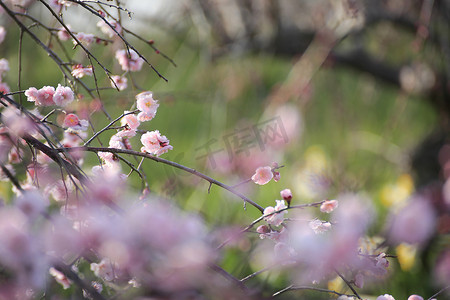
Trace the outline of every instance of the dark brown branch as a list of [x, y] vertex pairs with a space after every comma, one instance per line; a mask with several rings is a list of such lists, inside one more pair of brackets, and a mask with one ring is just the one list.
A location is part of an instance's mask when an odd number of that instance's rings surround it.
[[130, 150], [112, 148], [94, 147], [74, 147], [72, 148], [60, 148], [55, 150], [59, 152], [72, 151], [88, 151], [97, 153], [102, 152], [119, 153], [148, 158], [157, 162], [165, 164], [182, 170], [192, 174], [229, 191], [237, 196], [242, 199], [244, 203], [248, 203], [255, 207], [263, 214], [264, 208], [231, 187], [208, 176], [196, 170], [182, 165], [172, 161], [154, 156], [148, 153], [141, 152]]

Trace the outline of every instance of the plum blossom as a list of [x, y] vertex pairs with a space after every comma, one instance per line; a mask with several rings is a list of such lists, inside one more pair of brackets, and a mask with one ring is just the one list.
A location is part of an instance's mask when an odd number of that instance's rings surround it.
[[130, 111], [124, 111], [124, 114], [126, 114], [121, 120], [121, 124], [122, 126], [126, 126], [130, 129], [136, 131], [140, 124], [139, 120], [138, 119], [135, 115], [130, 113]]
[[157, 156], [161, 156], [160, 155], [168, 152], [168, 150], [172, 150], [174, 148], [170, 145], [169, 144], [169, 140], [157, 130], [149, 132], [148, 132], [142, 135], [141, 137], [141, 141], [144, 147], [142, 147], [141, 151], [143, 152], [147, 152], [153, 154]]
[[10, 106], [2, 111], [1, 118], [2, 122], [9, 128], [9, 132], [15, 134], [13, 135], [21, 136], [25, 133], [32, 134], [36, 130], [36, 125], [29, 117], [25, 115], [19, 110], [11, 106]]
[[418, 295], [413, 294], [415, 295], [410, 295], [407, 300], [424, 300], [424, 298]]
[[396, 299], [392, 296], [388, 294], [383, 294], [385, 295], [381, 295], [376, 298], [376, 300], [394, 300]]
[[320, 211], [326, 213], [330, 213], [335, 209], [338, 207], [338, 201], [336, 200], [328, 200], [324, 202], [323, 202], [320, 207]]
[[10, 92], [10, 89], [7, 83], [1, 82], [0, 83], [0, 92], [4, 92], [2, 93], [7, 94]]
[[9, 63], [7, 59], [3, 58], [1, 59], [0, 60], [0, 78], [3, 77], [4, 73], [8, 72], [9, 70]]
[[309, 222], [309, 226], [316, 234], [320, 234], [325, 232], [328, 231], [331, 227], [331, 223], [319, 220], [320, 219], [315, 219]]
[[129, 58], [127, 50], [121, 49], [123, 50], [117, 50], [115, 56], [121, 66], [123, 71], [130, 71], [134, 72], [139, 71], [142, 67], [144, 61], [134, 50], [130, 49], [129, 50]]
[[49, 201], [41, 195], [38, 191], [34, 190], [24, 191], [21, 195], [16, 198], [15, 202], [15, 206], [21, 210], [23, 214], [32, 219], [34, 219], [39, 216], [39, 214], [43, 213], [49, 205]]
[[287, 208], [287, 207], [284, 200], [276, 200], [276, 204], [277, 203], [275, 207], [269, 206], [264, 209], [263, 215], [268, 217], [264, 217], [264, 219], [267, 223], [271, 225], [278, 226], [284, 221], [284, 216], [287, 212], [287, 210], [282, 211], [278, 213], [277, 212], [283, 209]]
[[137, 117], [139, 121], [143, 122], [145, 121], [149, 121], [155, 117], [157, 110], [159, 106], [158, 101], [153, 99], [153, 94], [150, 90], [145, 92], [139, 93], [136, 97], [137, 103], [136, 101], [137, 109], [141, 111], [140, 112]]
[[0, 45], [4, 40], [6, 35], [6, 31], [4, 27], [2, 26], [0, 26]]
[[[75, 36], [79, 42], [85, 45], [89, 45], [94, 42], [94, 36], [95, 35], [82, 32], [78, 32], [80, 33], [75, 34]], [[74, 38], [73, 43], [74, 45], [78, 45], [78, 43]]]
[[252, 181], [259, 185], [264, 185], [268, 183], [273, 177], [273, 175], [271, 167], [267, 166], [265, 167], [260, 167], [256, 169], [255, 174], [251, 177]]
[[49, 274], [55, 278], [56, 282], [57, 282], [62, 285], [63, 288], [66, 289], [70, 287], [72, 283], [72, 281], [68, 278], [61, 272], [57, 270], [53, 267], [52, 266], [49, 270]]
[[434, 278], [439, 285], [446, 286], [450, 281], [450, 250], [447, 250], [440, 254], [436, 262], [433, 272]]
[[290, 189], [285, 189], [280, 192], [281, 197], [282, 197], [285, 201], [290, 202], [290, 201], [292, 198], [292, 193]]
[[430, 237], [434, 230], [436, 218], [433, 208], [427, 199], [418, 197], [416, 196], [409, 200], [403, 208], [396, 214], [392, 217], [390, 229], [390, 237], [394, 243], [398, 243], [405, 242], [409, 244], [420, 244], [426, 241]]
[[70, 113], [68, 114], [67, 114], [64, 120], [63, 126], [71, 129], [77, 131], [86, 131], [88, 127], [89, 124], [87, 120], [82, 119], [81, 121], [76, 114]]
[[[110, 38], [113, 38], [116, 34], [116, 33], [104, 20], [100, 20], [97, 24], [97, 27], [99, 27], [101, 31], [105, 34]], [[108, 20], [109, 24], [113, 26], [116, 31], [120, 34], [122, 33], [122, 28], [120, 24], [114, 20]]]
[[41, 106], [50, 106], [55, 104], [53, 99], [55, 92], [55, 91], [54, 87], [49, 86], [45, 86], [38, 90], [36, 88], [32, 87], [31, 87], [25, 91], [25, 95], [27, 96], [27, 100], [31, 102], [35, 102], [36, 105]]
[[355, 275], [354, 282], [355, 282], [355, 286], [359, 288], [363, 288], [364, 284], [364, 275], [359, 272]]
[[93, 74], [93, 70], [92, 66], [83, 67], [81, 64], [77, 64], [72, 67], [72, 71], [71, 74], [76, 78], [81, 78], [85, 76], [92, 76]]
[[[59, 39], [62, 41], [66, 41], [70, 39], [71, 35], [69, 33], [66, 29], [65, 27], [61, 27], [58, 32], [57, 34]], [[67, 27], [70, 31], [71, 28], [70, 25], [67, 25]]]
[[117, 85], [117, 89], [118, 87], [119, 91], [121, 91], [125, 90], [127, 87], [127, 78], [123, 76], [116, 75], [112, 75], [111, 78], [111, 86], [114, 88], [116, 88]]
[[112, 261], [108, 259], [103, 258], [99, 263], [91, 263], [90, 267], [92, 271], [93, 271], [95, 275], [105, 280], [106, 281], [113, 281], [117, 276], [117, 274], [115, 274], [119, 269], [117, 263], [110, 262]]
[[65, 106], [72, 102], [74, 99], [74, 94], [70, 87], [61, 86], [59, 83], [53, 96], [53, 99], [56, 105], [61, 106]]

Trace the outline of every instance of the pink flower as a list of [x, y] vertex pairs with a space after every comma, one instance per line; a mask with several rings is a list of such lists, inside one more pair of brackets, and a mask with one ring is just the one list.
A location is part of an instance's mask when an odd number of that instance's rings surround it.
[[127, 88], [127, 78], [122, 76], [116, 75], [112, 75], [111, 78], [111, 86], [114, 88], [116, 88], [116, 85], [120, 92], [121, 91]]
[[120, 50], [116, 51], [116, 55], [115, 56], [121, 66], [123, 71], [139, 71], [142, 67], [144, 61], [134, 50], [130, 49], [129, 52], [129, 58], [128, 56], [128, 52], [125, 50]]
[[0, 26], [0, 45], [4, 40], [6, 35], [6, 31], [4, 27], [2, 26]]
[[36, 190], [26, 191], [15, 200], [15, 206], [21, 210], [29, 219], [34, 219], [44, 212], [49, 205], [49, 201], [45, 198]]
[[[104, 20], [100, 20], [97, 24], [97, 25], [103, 33], [109, 36], [109, 38], [113, 38], [116, 34], [116, 33]], [[122, 33], [122, 29], [121, 25], [117, 22], [113, 20], [108, 20], [109, 24], [111, 24], [118, 33], [120, 34]]]
[[136, 95], [136, 101], [137, 109], [141, 111], [137, 116], [138, 120], [142, 122], [151, 120], [155, 117], [158, 107], [159, 107], [158, 100], [154, 100], [152, 96], [152, 92], [148, 91]]
[[7, 94], [10, 92], [10, 89], [7, 83], [1, 82], [0, 83], [0, 92], [4, 92], [2, 93]]
[[255, 173], [251, 178], [253, 181], [254, 182], [259, 185], [264, 185], [268, 183], [273, 178], [273, 174], [271, 168], [272, 167], [267, 166], [265, 167], [260, 167], [256, 169]]
[[[80, 32], [75, 35], [75, 36], [79, 42], [85, 45], [88, 45], [94, 42], [94, 36], [95, 35], [82, 32]], [[73, 40], [73, 44], [76, 45], [78, 45], [78, 42], [75, 40]]]
[[0, 77], [2, 77], [8, 70], [9, 72], [9, 64], [7, 59], [3, 58], [1, 59], [0, 60]]
[[80, 120], [76, 114], [70, 113], [71, 114], [67, 114], [64, 120], [63, 126], [71, 129], [77, 131], [83, 131], [87, 130], [89, 124], [87, 120]]
[[320, 207], [320, 211], [326, 213], [330, 213], [335, 209], [338, 207], [338, 201], [336, 200], [328, 200], [324, 202], [323, 202], [321, 206]]
[[65, 106], [72, 102], [74, 99], [74, 94], [70, 87], [61, 86], [59, 83], [53, 96], [53, 99], [56, 105], [61, 106]]
[[440, 254], [436, 262], [433, 273], [435, 279], [437, 283], [443, 286], [447, 286], [450, 281], [450, 249], [447, 250]]
[[290, 189], [285, 189], [280, 192], [281, 197], [285, 200], [285, 201], [290, 202], [292, 198], [292, 193]]
[[117, 274], [114, 274], [118, 272], [119, 268], [118, 264], [116, 263], [111, 262], [111, 260], [103, 258], [100, 263], [91, 263], [90, 269], [93, 271], [95, 275], [105, 280], [106, 281], [111, 281], [117, 278]]
[[38, 90], [33, 87], [30, 88], [25, 91], [25, 95], [27, 96], [27, 100], [31, 102], [35, 102], [36, 105], [41, 106], [47, 106], [54, 105], [53, 97], [55, 92], [54, 88], [50, 86], [45, 86]]
[[327, 231], [331, 228], [331, 223], [319, 220], [320, 219], [315, 219], [309, 222], [309, 227], [315, 232], [313, 233], [319, 234], [323, 233]]
[[432, 206], [427, 199], [416, 197], [408, 201], [405, 207], [401, 210], [392, 218], [390, 232], [390, 236], [393, 241], [397, 243], [405, 242], [411, 244], [420, 244], [426, 241], [432, 234], [435, 228], [436, 216]]
[[284, 220], [284, 216], [287, 212], [287, 210], [282, 211], [278, 213], [277, 212], [283, 209], [287, 208], [287, 207], [284, 202], [284, 200], [276, 200], [276, 206], [274, 207], [269, 206], [264, 209], [263, 215], [268, 217], [263, 218], [269, 225], [279, 226]]
[[409, 295], [408, 300], [424, 300], [424, 298], [418, 295], [414, 295], [416, 294], [410, 296]]
[[[57, 34], [59, 39], [62, 41], [66, 41], [70, 39], [71, 36], [66, 29], [67, 28], [61, 27]], [[70, 31], [70, 25], [67, 25]]]
[[71, 74], [76, 78], [81, 78], [85, 76], [91, 76], [93, 75], [93, 71], [92, 66], [84, 67], [80, 64], [79, 64], [72, 66], [72, 70]]
[[52, 267], [49, 270], [50, 275], [54, 277], [56, 281], [57, 282], [62, 285], [63, 288], [65, 289], [69, 288], [72, 282], [70, 279], [69, 279], [61, 272]]
[[133, 114], [128, 114], [126, 113], [131, 113], [128, 111], [124, 111], [124, 114], [127, 114], [121, 120], [121, 125], [124, 126], [126, 125], [128, 128], [135, 131], [139, 127], [140, 123], [137, 117]]
[[394, 300], [396, 299], [392, 296], [388, 294], [383, 294], [385, 295], [381, 295], [376, 298], [376, 300]]
[[143, 152], [147, 152], [153, 154], [157, 156], [168, 152], [168, 150], [172, 150], [174, 148], [170, 145], [169, 144], [169, 140], [165, 137], [167, 136], [161, 136], [161, 135], [158, 130], [148, 132], [142, 135], [141, 137], [141, 141], [144, 146], [141, 150]]
[[355, 286], [362, 289], [364, 285], [364, 278], [363, 273], [362, 275], [359, 271], [355, 276], [354, 283], [355, 281]]

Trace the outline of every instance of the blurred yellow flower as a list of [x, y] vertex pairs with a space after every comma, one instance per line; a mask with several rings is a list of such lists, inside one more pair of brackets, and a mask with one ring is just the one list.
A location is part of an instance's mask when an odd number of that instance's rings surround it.
[[338, 276], [332, 280], [328, 281], [328, 289], [334, 291], [341, 293], [345, 293], [347, 286], [346, 286], [344, 281]]
[[417, 250], [416, 246], [407, 244], [406, 243], [402, 243], [396, 247], [396, 251], [401, 269], [404, 271], [409, 271], [413, 267], [415, 262], [415, 258]]
[[381, 202], [385, 207], [389, 207], [395, 204], [396, 205], [401, 203], [405, 200], [411, 195], [414, 190], [414, 185], [412, 177], [408, 174], [402, 174], [397, 180], [395, 184], [388, 184], [383, 187], [380, 193]]

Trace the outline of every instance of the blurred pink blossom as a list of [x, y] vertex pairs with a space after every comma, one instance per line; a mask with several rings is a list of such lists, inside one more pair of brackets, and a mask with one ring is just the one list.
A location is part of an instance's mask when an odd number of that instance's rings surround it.
[[331, 227], [331, 223], [324, 221], [322, 221], [318, 219], [315, 219], [309, 222], [309, 226], [316, 234], [320, 234], [325, 232], [329, 230]]
[[376, 298], [376, 300], [394, 300], [396, 299], [392, 296], [388, 294], [383, 294], [385, 295], [381, 295]]
[[2, 94], [6, 94], [10, 93], [10, 89], [8, 84], [3, 82], [0, 82], [0, 92], [4, 93]]
[[81, 78], [85, 76], [92, 76], [93, 74], [93, 70], [92, 66], [83, 67], [81, 64], [77, 64], [72, 67], [72, 71], [71, 74], [76, 78]]
[[[79, 42], [85, 45], [89, 45], [94, 42], [94, 35], [92, 34], [82, 32], [78, 32], [80, 33], [75, 34], [75, 36]], [[78, 43], [74, 38], [73, 43], [74, 45], [78, 45]]]
[[119, 268], [118, 264], [113, 262], [108, 259], [104, 258], [98, 263], [91, 263], [90, 268], [94, 273], [97, 276], [101, 278], [106, 281], [113, 281], [117, 276], [120, 269]]
[[[66, 29], [66, 28], [62, 27], [61, 27], [58, 32], [57, 34], [59, 39], [62, 41], [66, 41], [70, 39], [71, 37], [71, 36]], [[67, 25], [67, 28], [69, 28], [69, 30], [71, 29], [70, 25]]]
[[424, 300], [424, 298], [418, 295], [413, 295], [409, 296], [407, 300]]
[[326, 213], [330, 213], [335, 209], [338, 207], [338, 201], [336, 200], [328, 200], [324, 202], [323, 202], [320, 207], [320, 211]]
[[58, 283], [61, 284], [64, 289], [68, 289], [71, 286], [72, 282], [71, 280], [67, 278], [64, 274], [52, 267], [49, 270], [50, 275], [53, 276]]
[[6, 31], [4, 27], [2, 26], [0, 26], [0, 45], [4, 40], [6, 35]]
[[447, 286], [450, 281], [450, 249], [447, 249], [447, 250], [440, 254], [435, 264], [435, 266], [433, 272], [434, 278], [436, 282], [443, 286]]
[[421, 244], [428, 240], [435, 229], [436, 217], [435, 211], [428, 200], [419, 196], [415, 196], [407, 201], [405, 206], [392, 216], [391, 216], [389, 236], [394, 243], [400, 243], [405, 242], [411, 244]]
[[1, 59], [0, 60], [0, 78], [7, 72], [9, 71], [9, 63], [7, 59], [3, 58]]
[[134, 72], [139, 71], [142, 67], [144, 61], [134, 50], [130, 49], [129, 50], [129, 58], [127, 50], [121, 49], [123, 50], [117, 50], [115, 56], [121, 66], [123, 71], [130, 71]]
[[20, 209], [26, 216], [32, 220], [36, 219], [41, 213], [44, 213], [49, 205], [49, 202], [41, 193], [36, 190], [29, 191], [25, 191], [21, 195], [17, 197], [14, 203], [16, 207]]
[[112, 75], [111, 78], [111, 86], [115, 89], [117, 85], [117, 89], [118, 87], [119, 91], [121, 91], [125, 90], [127, 87], [127, 78], [123, 76], [116, 75]]
[[[115, 31], [103, 20], [99, 20], [101, 21], [98, 21], [97, 25], [103, 33], [107, 35], [110, 38], [112, 38], [117, 35]], [[120, 34], [122, 33], [122, 28], [120, 24], [114, 20], [106, 20], [108, 21], [110, 25], [112, 25], [115, 30]]]
[[276, 200], [276, 206], [274, 207], [269, 206], [264, 209], [264, 211], [263, 215], [271, 215], [263, 218], [267, 223], [271, 225], [278, 226], [284, 221], [284, 216], [287, 212], [287, 210], [282, 211], [278, 213], [277, 212], [288, 207], [285, 204], [284, 200]]

